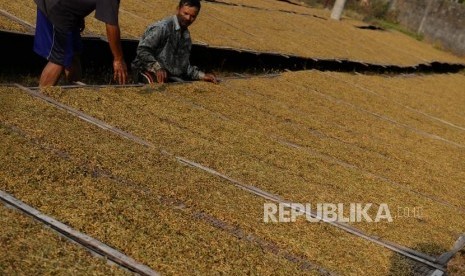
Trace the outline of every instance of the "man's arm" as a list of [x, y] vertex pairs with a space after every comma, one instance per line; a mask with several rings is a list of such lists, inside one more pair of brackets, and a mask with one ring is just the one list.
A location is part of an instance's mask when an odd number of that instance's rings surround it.
[[106, 24], [107, 36], [110, 48], [114, 58], [113, 62], [114, 74], [114, 80], [117, 80], [119, 84], [125, 84], [127, 80], [127, 67], [123, 57], [123, 55], [120, 37], [120, 30], [118, 25]]
[[166, 39], [166, 35], [164, 27], [159, 26], [153, 26], [146, 30], [145, 34], [139, 43], [137, 50], [137, 57], [138, 63], [142, 65], [142, 69], [156, 74], [158, 84], [159, 83], [163, 83], [167, 80], [168, 76], [167, 72], [158, 61], [154, 54], [156, 50], [164, 45]]
[[187, 68], [187, 70], [186, 74], [190, 79], [195, 80], [201, 80], [204, 78], [205, 74], [205, 73], [201, 71], [195, 66], [193, 66], [189, 64]]
[[214, 83], [218, 83], [218, 81], [215, 75], [213, 74], [206, 74], [198, 69], [196, 66], [193, 66], [189, 64], [188, 67], [187, 71], [187, 75], [190, 79], [195, 80], [201, 80]]
[[157, 49], [163, 46], [164, 42], [164, 28], [157, 26], [153, 26], [146, 30], [145, 34], [138, 44], [137, 53], [137, 58], [141, 64], [143, 68], [148, 71], [156, 72], [156, 70], [163, 69], [161, 65], [157, 60], [155, 56], [155, 53]]

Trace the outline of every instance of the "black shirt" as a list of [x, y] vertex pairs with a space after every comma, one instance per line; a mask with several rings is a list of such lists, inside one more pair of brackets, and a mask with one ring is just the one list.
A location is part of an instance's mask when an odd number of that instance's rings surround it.
[[55, 27], [65, 30], [73, 30], [79, 28], [81, 20], [95, 10], [95, 18], [105, 23], [113, 25], [118, 25], [118, 18], [119, 0], [35, 0], [36, 3], [41, 11], [44, 12]]

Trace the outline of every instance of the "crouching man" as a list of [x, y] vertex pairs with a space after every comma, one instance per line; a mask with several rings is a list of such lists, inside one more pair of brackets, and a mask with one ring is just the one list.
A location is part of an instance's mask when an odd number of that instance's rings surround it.
[[136, 81], [147, 83], [163, 83], [172, 80], [188, 79], [193, 80], [202, 80], [215, 83], [218, 82], [214, 74], [206, 74], [194, 66], [190, 65], [189, 59], [192, 46], [192, 42], [188, 28], [195, 20], [200, 10], [201, 5], [199, 0], [180, 0], [176, 15], [164, 19], [149, 26], [143, 35], [138, 45], [136, 57], [132, 64], [132, 68], [137, 76]]

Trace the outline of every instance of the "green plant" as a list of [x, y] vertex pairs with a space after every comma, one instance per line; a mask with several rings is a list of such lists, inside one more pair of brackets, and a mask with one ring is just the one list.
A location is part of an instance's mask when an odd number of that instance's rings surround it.
[[397, 23], [386, 19], [387, 20], [381, 19], [376, 19], [371, 22], [385, 29], [390, 29], [398, 31], [411, 37], [417, 39], [415, 40], [421, 41], [425, 38], [424, 37], [423, 35], [409, 30]]

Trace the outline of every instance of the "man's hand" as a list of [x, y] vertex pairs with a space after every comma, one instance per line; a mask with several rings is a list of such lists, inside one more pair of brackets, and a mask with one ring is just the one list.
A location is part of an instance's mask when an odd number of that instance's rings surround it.
[[127, 67], [125, 61], [124, 63], [123, 55], [120, 38], [120, 30], [118, 25], [106, 24], [107, 36], [110, 48], [112, 52], [114, 59], [113, 63], [114, 73], [114, 80], [121, 84], [125, 84], [127, 79]]
[[205, 74], [204, 78], [202, 79], [207, 82], [211, 82], [216, 84], [220, 83], [219, 82], [215, 75], [213, 74]]
[[127, 71], [127, 67], [125, 61], [122, 59], [116, 59], [113, 61], [114, 75], [114, 80], [118, 82], [120, 85], [126, 83], [128, 74]]
[[160, 69], [156, 70], [156, 72], [157, 82], [161, 84], [165, 83], [168, 77], [168, 74], [166, 70], [164, 69]]

